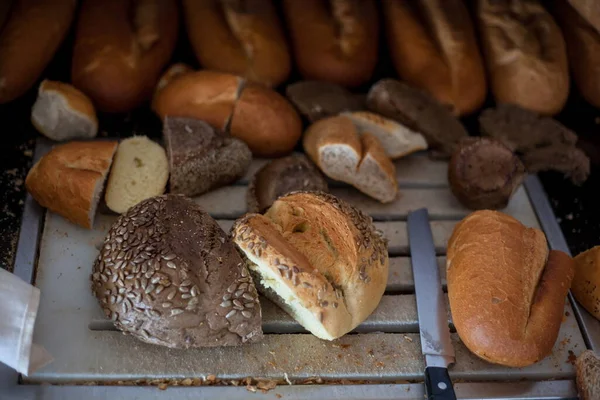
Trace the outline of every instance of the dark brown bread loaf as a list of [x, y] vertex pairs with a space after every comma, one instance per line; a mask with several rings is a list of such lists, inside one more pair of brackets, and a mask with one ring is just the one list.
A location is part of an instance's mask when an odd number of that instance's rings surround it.
[[166, 117], [164, 120], [163, 131], [170, 167], [170, 192], [184, 194], [190, 196], [195, 196], [237, 180], [246, 172], [252, 159], [252, 153], [246, 144], [238, 139], [217, 133], [210, 125], [205, 122], [195, 119], [179, 117]]
[[395, 120], [412, 130], [423, 134], [434, 154], [444, 157], [449, 157], [452, 153], [460, 140], [468, 135], [467, 131], [458, 119], [444, 106], [423, 90], [415, 88], [393, 79], [386, 78], [379, 81], [370, 88], [367, 98], [367, 107], [371, 110], [384, 116]]
[[181, 195], [162, 195], [144, 201], [133, 207], [120, 217], [108, 232], [92, 273], [92, 292], [98, 299], [106, 316], [114, 321], [117, 328], [145, 342], [175, 348], [229, 346], [258, 341], [262, 338], [261, 311], [256, 290], [246, 267], [228, 236], [210, 216], [191, 200]]
[[314, 164], [304, 155], [296, 154], [282, 158], [276, 159], [266, 164], [253, 177], [248, 186], [247, 197], [248, 212], [261, 213], [271, 206], [276, 199], [288, 193], [296, 191], [313, 191], [328, 192], [328, 185], [325, 178]]

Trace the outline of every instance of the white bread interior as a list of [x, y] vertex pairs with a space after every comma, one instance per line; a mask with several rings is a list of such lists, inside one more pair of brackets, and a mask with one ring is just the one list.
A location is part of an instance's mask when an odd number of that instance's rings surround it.
[[169, 165], [166, 153], [163, 147], [144, 136], [135, 136], [124, 140], [119, 144], [108, 181], [105, 198], [107, 206], [116, 213], [124, 213], [131, 207], [144, 200], [164, 193], [169, 175]]

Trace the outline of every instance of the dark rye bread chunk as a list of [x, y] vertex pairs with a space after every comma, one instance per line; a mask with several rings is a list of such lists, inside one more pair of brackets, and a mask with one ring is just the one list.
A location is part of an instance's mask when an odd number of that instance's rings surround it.
[[576, 369], [576, 378], [578, 394], [582, 400], [593, 400], [600, 399], [600, 358], [591, 350], [585, 350], [577, 359], [575, 363]]
[[291, 84], [286, 87], [286, 96], [296, 107], [302, 115], [312, 122], [347, 111], [360, 111], [366, 109], [364, 95], [354, 94], [342, 86], [327, 82], [320, 81], [308, 80]]
[[484, 110], [479, 117], [480, 129], [483, 135], [496, 138], [517, 153], [520, 157], [528, 173], [535, 173], [541, 171], [554, 171], [561, 172], [575, 184], [580, 185], [586, 181], [590, 172], [590, 161], [588, 156], [580, 149], [576, 147], [578, 138], [575, 133], [552, 118], [543, 116], [517, 106], [509, 104], [501, 104], [496, 107]]
[[242, 177], [250, 165], [252, 158], [252, 153], [246, 144], [241, 140], [218, 133], [209, 125], [203, 121], [190, 118], [174, 117], [165, 117], [163, 125], [163, 133], [170, 165], [170, 192], [194, 196], [202, 194], [210, 190], [229, 184]]
[[288, 193], [296, 191], [313, 191], [328, 192], [328, 185], [326, 179], [314, 164], [303, 155], [296, 154], [273, 160], [263, 166], [254, 176], [248, 185], [247, 198], [248, 212], [255, 213], [262, 213], [271, 206], [276, 199]]
[[450, 109], [439, 102], [426, 92], [422, 90], [393, 79], [386, 78], [379, 81], [372, 86], [367, 95], [367, 107], [372, 111], [395, 120], [406, 127], [422, 134], [425, 138], [434, 156], [448, 159], [461, 139], [468, 136], [468, 133], [457, 117], [452, 114]]
[[448, 172], [448, 178], [452, 192], [463, 205], [471, 210], [490, 209], [501, 209], [506, 207], [512, 195], [522, 182], [525, 176], [525, 168], [517, 156], [507, 147], [498, 140], [490, 138], [473, 138], [464, 138], [453, 154], [449, 163]]
[[229, 346], [258, 341], [262, 338], [261, 311], [256, 289], [246, 267], [228, 236], [211, 217], [190, 199], [182, 195], [169, 194], [151, 198], [140, 203], [123, 214], [109, 230], [100, 253], [93, 267], [92, 290], [107, 317], [113, 320], [117, 328], [145, 342], [175, 348]]

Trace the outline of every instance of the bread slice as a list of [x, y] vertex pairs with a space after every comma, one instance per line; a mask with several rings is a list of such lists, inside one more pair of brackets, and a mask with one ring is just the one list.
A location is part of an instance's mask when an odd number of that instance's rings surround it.
[[591, 350], [585, 350], [577, 359], [575, 363], [576, 371], [576, 380], [578, 392], [581, 400], [593, 400], [600, 399], [600, 358]]
[[169, 167], [166, 153], [163, 147], [144, 136], [135, 136], [124, 140], [119, 144], [111, 172], [108, 180], [105, 198], [107, 206], [116, 213], [124, 213], [131, 207], [144, 200], [164, 193], [169, 175]]
[[374, 135], [367, 133], [360, 135], [349, 117], [338, 116], [320, 120], [309, 127], [305, 133], [303, 140], [304, 149], [315, 164], [330, 178], [351, 184], [362, 192], [374, 198], [383, 203], [391, 202], [396, 198], [398, 191], [395, 168], [378, 139]]
[[387, 282], [389, 264], [387, 242], [375, 228], [372, 219], [355, 208], [331, 195], [317, 192], [297, 192], [280, 197], [265, 214], [247, 214], [236, 222], [232, 229], [232, 238], [247, 258], [247, 262], [259, 290], [287, 312], [311, 333], [324, 340], [333, 340], [351, 331], [369, 316], [377, 307], [385, 290]]
[[92, 228], [97, 206], [99, 202], [105, 180], [111, 166], [117, 146], [117, 141], [74, 141], [56, 146], [45, 155], [32, 167], [27, 176], [25, 184], [28, 191], [39, 204], [75, 223], [86, 228]]
[[92, 101], [82, 92], [69, 84], [55, 81], [45, 80], [39, 86], [37, 98], [32, 108], [31, 122], [38, 131], [51, 139], [58, 141], [64, 141], [79, 138], [91, 138], [96, 137], [98, 129], [98, 122]]
[[368, 132], [378, 138], [386, 153], [391, 159], [397, 159], [412, 153], [419, 151], [426, 150], [428, 146], [424, 136], [392, 120], [371, 112], [365, 111], [358, 111], [356, 112], [345, 112], [341, 114], [351, 119], [359, 133]]

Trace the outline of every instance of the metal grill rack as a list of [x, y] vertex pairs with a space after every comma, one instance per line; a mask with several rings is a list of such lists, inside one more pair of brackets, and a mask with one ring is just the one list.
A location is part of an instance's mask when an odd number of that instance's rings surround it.
[[[469, 213], [449, 192], [445, 162], [431, 160], [422, 153], [395, 162], [401, 195], [394, 203], [383, 205], [342, 184], [331, 182], [331, 192], [371, 215], [389, 240], [390, 272], [386, 292], [377, 310], [353, 332], [333, 342], [323, 341], [309, 334], [290, 317], [266, 299], [262, 299], [264, 340], [257, 344], [239, 347], [178, 350], [149, 345], [116, 331], [111, 322], [106, 320], [90, 290], [89, 275], [100, 244], [116, 216], [99, 214], [93, 231], [79, 228], [53, 213], [46, 213], [28, 195], [14, 272], [42, 289], [34, 341], [44, 346], [55, 358], [54, 362], [18, 383], [16, 374], [0, 369], [0, 385], [6, 384], [5, 394], [18, 398], [69, 399], [120, 398], [168, 399], [259, 398], [378, 399], [423, 399], [422, 374], [425, 365], [420, 350], [417, 315], [406, 226], [407, 212], [422, 207], [428, 207], [441, 276], [445, 287], [445, 246], [454, 225]], [[598, 348], [600, 324], [568, 299], [558, 339], [550, 356], [532, 366], [524, 368], [507, 368], [482, 361], [465, 348], [456, 334], [452, 334], [456, 352], [456, 364], [449, 369], [460, 399], [553, 399], [576, 398], [572, 360], [587, 347]], [[84, 385], [90, 382], [108, 382], [163, 378], [168, 379], [199, 378], [215, 375], [220, 379], [238, 379], [250, 377], [295, 381], [321, 376], [325, 383], [320, 385], [281, 385], [265, 394], [251, 393], [243, 387], [172, 387], [162, 391], [155, 387]], [[503, 211], [530, 226], [543, 228], [552, 247], [567, 250], [566, 245], [538, 179], [531, 175]], [[216, 190], [195, 199], [228, 231], [234, 219], [245, 213], [245, 198], [247, 181], [265, 161], [255, 159], [248, 174], [236, 184]], [[50, 143], [40, 138], [36, 150], [36, 159], [49, 150]], [[327, 384], [328, 380], [370, 380], [369, 384]]]

